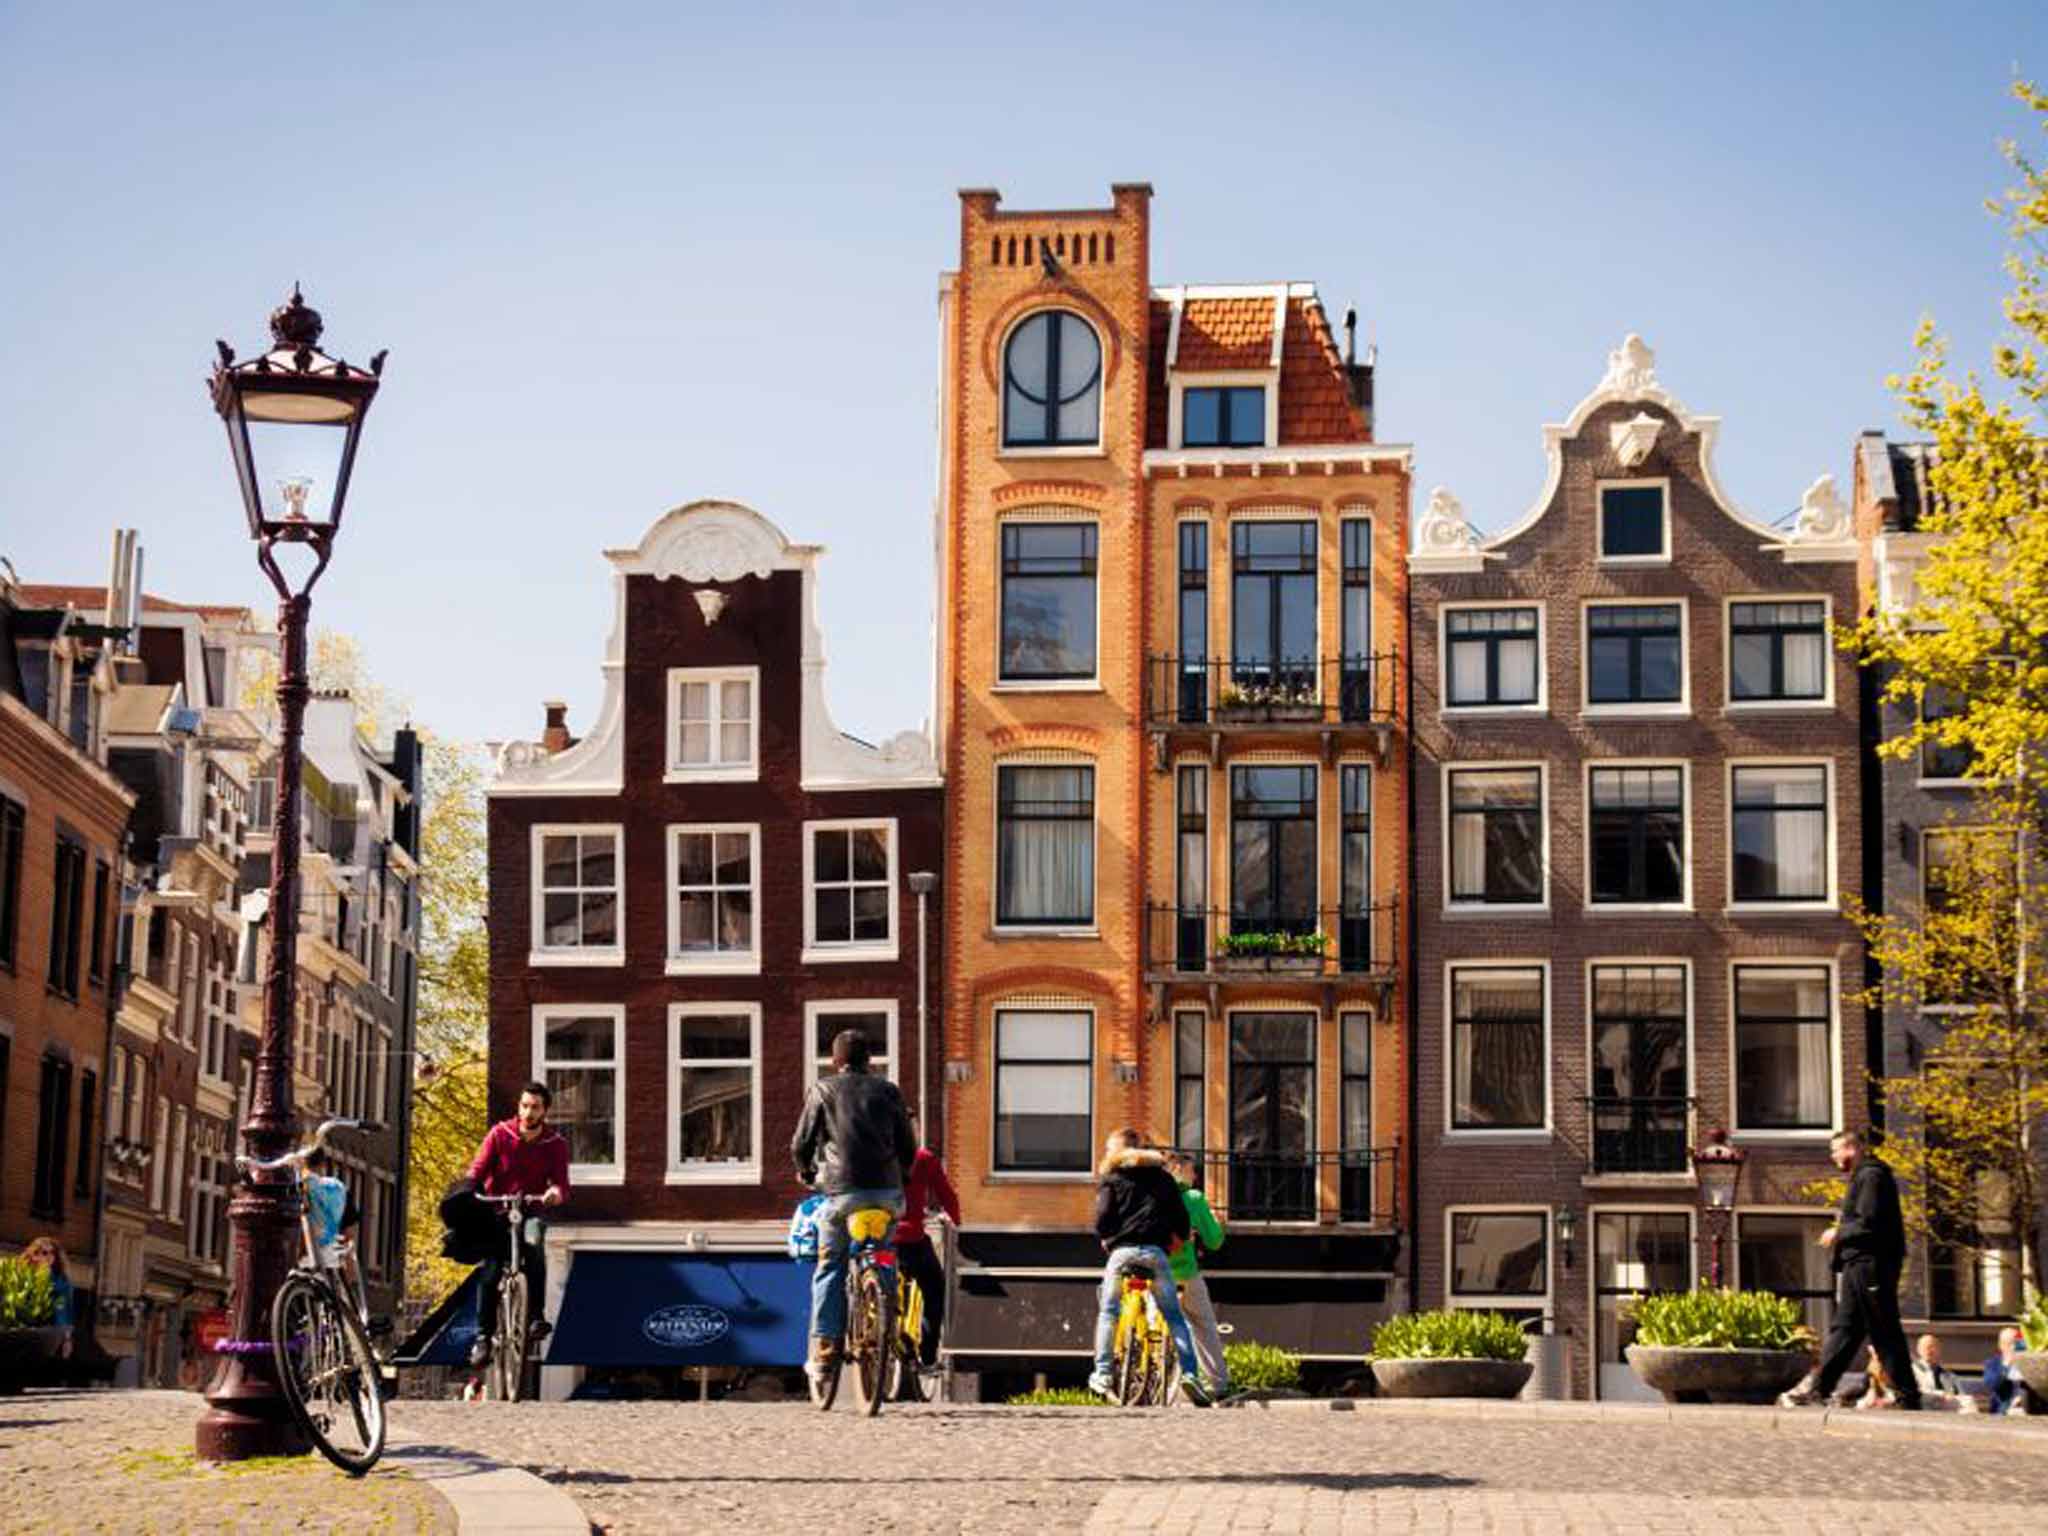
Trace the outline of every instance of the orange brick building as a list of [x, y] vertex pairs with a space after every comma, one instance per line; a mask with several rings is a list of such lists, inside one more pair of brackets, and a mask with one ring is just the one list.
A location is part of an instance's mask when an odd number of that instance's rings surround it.
[[960, 267], [943, 279], [937, 722], [948, 785], [945, 960], [946, 1154], [968, 1208], [953, 1354], [966, 1370], [1080, 1363], [1093, 1305], [1092, 1166], [1103, 1136], [1126, 1124], [1188, 1149], [1234, 1237], [1211, 1267], [1220, 1310], [1264, 1340], [1355, 1362], [1370, 1318], [1388, 1305], [1399, 1269], [1406, 1073], [1400, 1025], [1407, 924], [1398, 891], [1406, 854], [1403, 624], [1409, 451], [1371, 438], [1371, 369], [1340, 348], [1312, 286], [1157, 287], [1150, 277], [1149, 187], [1116, 186], [1108, 209], [1010, 213], [991, 190], [963, 192]]

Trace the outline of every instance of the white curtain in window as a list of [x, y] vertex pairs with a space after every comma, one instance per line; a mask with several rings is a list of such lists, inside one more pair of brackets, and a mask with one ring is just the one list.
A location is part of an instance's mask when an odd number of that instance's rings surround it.
[[1010, 922], [1089, 921], [1094, 917], [1092, 774], [1087, 768], [1047, 768], [1005, 769], [1011, 799], [1001, 826], [999, 918]]
[[1831, 1083], [1832, 1075], [1829, 1031], [1826, 1027], [1801, 1028], [1797, 1083], [1799, 1124], [1806, 1126], [1828, 1125], [1832, 1120]]
[[1536, 694], [1537, 649], [1534, 640], [1502, 641], [1499, 646], [1499, 672], [1500, 700], [1504, 702], [1532, 701]]
[[1823, 812], [1779, 812], [1771, 818], [1772, 833], [1779, 884], [1777, 895], [1787, 898], [1823, 897], [1826, 893], [1826, 818]]
[[1824, 694], [1825, 637], [1815, 634], [1792, 634], [1784, 637], [1783, 648], [1784, 686], [1786, 695], [1794, 697], [1816, 697]]
[[1476, 814], [1466, 814], [1453, 817], [1452, 856], [1453, 868], [1452, 897], [1482, 897], [1486, 889], [1486, 826], [1484, 817]]
[[1451, 645], [1451, 703], [1466, 703], [1483, 702], [1486, 698], [1487, 664], [1485, 644], [1467, 643]]

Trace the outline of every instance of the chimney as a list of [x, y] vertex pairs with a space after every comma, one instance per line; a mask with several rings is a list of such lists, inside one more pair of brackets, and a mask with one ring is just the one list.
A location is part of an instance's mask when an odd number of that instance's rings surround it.
[[573, 742], [566, 724], [566, 702], [549, 699], [543, 703], [545, 724], [542, 740], [543, 747], [552, 755], [568, 749]]

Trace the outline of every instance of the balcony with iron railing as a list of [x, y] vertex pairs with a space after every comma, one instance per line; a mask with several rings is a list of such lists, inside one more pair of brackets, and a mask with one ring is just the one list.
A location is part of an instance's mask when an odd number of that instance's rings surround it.
[[1588, 1112], [1590, 1173], [1598, 1177], [1690, 1174], [1691, 1116], [1694, 1099], [1688, 1096], [1591, 1096], [1584, 1100]]
[[1207, 1149], [1174, 1149], [1193, 1167], [1195, 1178], [1218, 1217], [1228, 1224], [1335, 1222], [1339, 1224], [1390, 1227], [1399, 1225], [1400, 1146], [1286, 1152]]
[[1161, 904], [1147, 906], [1143, 965], [1147, 981], [1158, 983], [1218, 983], [1239, 980], [1330, 983], [1350, 979], [1379, 982], [1392, 980], [1399, 960], [1398, 907], [1392, 900], [1362, 908], [1344, 907], [1296, 916], [1281, 917]]
[[1176, 732], [1220, 733], [1241, 732], [1315, 735], [1333, 747], [1345, 733], [1369, 733], [1382, 753], [1399, 710], [1399, 656], [1392, 654], [1250, 661], [1154, 654], [1146, 659], [1144, 706], [1146, 726], [1162, 739]]

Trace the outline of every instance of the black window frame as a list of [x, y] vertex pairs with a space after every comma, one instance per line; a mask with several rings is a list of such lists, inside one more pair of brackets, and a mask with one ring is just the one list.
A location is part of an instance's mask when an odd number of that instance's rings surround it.
[[104, 860], [95, 860], [92, 911], [92, 923], [87, 966], [89, 980], [96, 985], [104, 982], [106, 970], [105, 957], [105, 944], [109, 911], [108, 907], [112, 878], [111, 866]]
[[[1266, 387], [1262, 385], [1232, 385], [1184, 386], [1182, 393], [1182, 446], [1187, 448], [1208, 447], [1266, 447]], [[1198, 398], [1215, 397], [1216, 425], [1213, 435], [1198, 435], [1190, 429], [1193, 403]]]
[[[1832, 799], [1834, 776], [1828, 763], [1732, 763], [1729, 778], [1729, 875], [1731, 904], [1786, 904], [1824, 908], [1830, 904], [1834, 882], [1832, 870]], [[1811, 815], [1817, 813], [1822, 817], [1820, 844], [1820, 891], [1810, 895], [1786, 895], [1779, 892], [1780, 881], [1774, 875], [1771, 890], [1763, 892], [1745, 884], [1745, 876], [1751, 868], [1741, 852], [1743, 818], [1773, 818], [1785, 815]], [[1819, 799], [1811, 802], [1777, 802], [1767, 805], [1744, 805], [1741, 799], [1743, 774], [1754, 771], [1780, 771], [1789, 769], [1820, 775]], [[1778, 869], [1774, 864], [1759, 868]]]
[[[1002, 439], [1004, 448], [1096, 447], [1101, 443], [1104, 376], [1102, 338], [1093, 325], [1077, 311], [1061, 308], [1040, 309], [1021, 320], [1010, 332], [1004, 343], [1002, 366]], [[1072, 395], [1060, 396], [1057, 385], [1068, 322], [1084, 329], [1095, 349], [1095, 362], [1087, 382]], [[1044, 374], [1034, 382], [1039, 395], [1014, 373], [1013, 354], [1030, 327], [1041, 325], [1048, 326]], [[1060, 432], [1060, 418], [1091, 393], [1096, 397], [1091, 429], [1085, 437]], [[1042, 412], [1039, 436], [1024, 433], [1018, 417], [1031, 411]], [[1022, 411], [1014, 407], [1012, 390], [1026, 402]]]
[[[1007, 521], [1001, 524], [997, 681], [1008, 683], [1080, 682], [1095, 680], [1100, 670], [1100, 588], [1099, 525], [1093, 521]], [[1087, 638], [1090, 665], [1084, 670], [1035, 669], [1013, 665], [1010, 601], [1013, 580], [1025, 579], [1038, 583], [1056, 582], [1086, 585], [1091, 621]], [[1078, 552], [1032, 553], [1025, 548], [1029, 534], [1069, 534], [1078, 532], [1081, 536]]]
[[[996, 777], [997, 866], [995, 900], [996, 923], [1001, 927], [1046, 928], [1092, 927], [1096, 920], [1096, 889], [1098, 873], [1091, 852], [1086, 911], [1071, 914], [1019, 917], [1006, 914], [1002, 906], [1006, 885], [1007, 858], [1002, 831], [1008, 820], [1088, 823], [1092, 851], [1097, 841], [1096, 828], [1095, 764], [1089, 763], [998, 763]], [[1083, 775], [1086, 799], [1020, 801], [1011, 789], [1018, 770], [1047, 768], [1078, 772]], [[1018, 806], [1057, 808], [1031, 810], [1020, 814]]]
[[22, 872], [26, 838], [26, 807], [6, 795], [0, 795], [0, 967], [12, 973], [17, 964]]
[[[1444, 707], [1455, 709], [1482, 708], [1528, 708], [1540, 705], [1544, 695], [1543, 629], [1541, 612], [1535, 604], [1505, 603], [1445, 610], [1444, 617]], [[1503, 643], [1530, 643], [1534, 653], [1531, 688], [1528, 698], [1508, 698], [1501, 696], [1500, 651]], [[1454, 696], [1457, 652], [1461, 646], [1482, 646], [1485, 653], [1485, 695], [1471, 700]], [[1506, 617], [1517, 621], [1512, 628], [1489, 627], [1482, 629], [1471, 627], [1481, 616], [1491, 620]], [[1526, 627], [1518, 621], [1526, 615]]]
[[[1975, 780], [1975, 753], [1969, 745], [1953, 746], [1929, 739], [1921, 741], [1918, 758], [1918, 778], [1928, 783], [1967, 783]], [[1959, 692], [1940, 684], [1929, 684], [1923, 689], [1918, 705], [1918, 719], [1924, 724], [1968, 713], [1968, 700]]]
[[[1746, 1131], [1780, 1132], [1832, 1130], [1842, 1086], [1835, 1081], [1835, 1014], [1838, 1007], [1836, 974], [1831, 964], [1774, 963], [1739, 963], [1731, 970], [1729, 1007], [1734, 1058], [1733, 1101], [1735, 1128]], [[1745, 1086], [1750, 1080], [1744, 1070], [1744, 1027], [1818, 1031], [1828, 1079], [1827, 1106], [1816, 1120], [1765, 1120], [1745, 1111]], [[1744, 978], [1748, 973], [1773, 972], [1819, 977], [1822, 983], [1824, 999], [1821, 1014], [1764, 1014], [1744, 1011]]]
[[[1615, 709], [1628, 706], [1681, 705], [1686, 698], [1686, 640], [1683, 603], [1675, 601], [1646, 603], [1588, 603], [1586, 611], [1586, 703], [1588, 708]], [[1669, 695], [1647, 693], [1644, 686], [1644, 642], [1669, 639], [1676, 645], [1676, 681]], [[1628, 678], [1624, 694], [1603, 696], [1598, 689], [1595, 656], [1603, 641], [1625, 646]], [[1668, 622], [1615, 624], [1614, 616], [1669, 615]], [[1602, 628], [1603, 621], [1614, 627]]]
[[[1448, 1251], [1446, 1255], [1445, 1294], [1458, 1297], [1461, 1302], [1468, 1298], [1501, 1298], [1519, 1302], [1547, 1298], [1551, 1292], [1550, 1275], [1552, 1214], [1548, 1208], [1453, 1208], [1449, 1213]], [[1534, 1267], [1541, 1284], [1532, 1289], [1501, 1285], [1467, 1287], [1458, 1283], [1462, 1272], [1458, 1257], [1460, 1246], [1471, 1246], [1479, 1224], [1492, 1221], [1534, 1222], [1540, 1245]], [[1469, 1229], [1461, 1232], [1461, 1227], [1469, 1223]]]
[[49, 952], [46, 990], [74, 1001], [79, 997], [84, 918], [86, 849], [77, 835], [60, 826], [55, 839]]
[[1178, 674], [1176, 681], [1178, 716], [1185, 723], [1198, 723], [1206, 718], [1208, 701], [1209, 603], [1209, 522], [1205, 519], [1184, 519], [1177, 526], [1178, 568], [1177, 624]]
[[38, 1098], [38, 1124], [36, 1136], [36, 1159], [30, 1197], [30, 1214], [40, 1219], [61, 1220], [64, 1214], [66, 1175], [69, 1170], [70, 1095], [73, 1070], [71, 1062], [49, 1050], [41, 1059]]
[[[1206, 1107], [1207, 1015], [1202, 1009], [1174, 1009], [1174, 1056], [1173, 1145], [1192, 1154], [1206, 1147]], [[1193, 1157], [1196, 1185], [1202, 1184], [1204, 1158]], [[1187, 1111], [1192, 1092], [1193, 1112]]]
[[1826, 1254], [1817, 1256], [1825, 1278], [1817, 1285], [1766, 1287], [1762, 1277], [1753, 1273], [1755, 1260], [1750, 1250], [1752, 1223], [1797, 1224], [1802, 1230], [1796, 1234], [1772, 1232], [1771, 1236], [1796, 1240], [1802, 1258], [1818, 1249], [1818, 1232], [1828, 1226], [1831, 1218], [1824, 1212], [1806, 1213], [1786, 1211], [1737, 1211], [1734, 1216], [1735, 1285], [1744, 1290], [1770, 1290], [1772, 1294], [1801, 1303], [1816, 1335], [1823, 1337], [1831, 1320], [1837, 1291], [1828, 1272]]
[[[1313, 1151], [1317, 1138], [1319, 1014], [1307, 1009], [1276, 1007], [1232, 1009], [1226, 1019], [1227, 1096], [1225, 1133], [1230, 1154], [1229, 1212], [1235, 1221], [1315, 1221], [1320, 1207]], [[1260, 1021], [1282, 1021], [1289, 1030], [1299, 1030], [1300, 1051], [1291, 1053], [1272, 1049], [1271, 1032], [1256, 1033]], [[1303, 1113], [1288, 1113], [1290, 1096]], [[1285, 1089], [1290, 1083], [1303, 1090], [1291, 1095]], [[1300, 1146], [1288, 1145], [1299, 1136]], [[1248, 1127], [1249, 1139], [1239, 1133]]]
[[[1548, 870], [1544, 844], [1547, 812], [1547, 774], [1539, 764], [1470, 764], [1446, 770], [1445, 796], [1449, 835], [1447, 840], [1448, 870], [1446, 889], [1448, 904], [1460, 906], [1510, 907], [1543, 907], [1547, 901]], [[1530, 821], [1529, 850], [1535, 863], [1535, 881], [1528, 894], [1496, 894], [1495, 823], [1525, 820]], [[1536, 793], [1533, 807], [1525, 806], [1459, 808], [1458, 800], [1460, 780], [1528, 775], [1534, 781]], [[1464, 816], [1480, 819], [1482, 844], [1485, 851], [1482, 890], [1473, 894], [1459, 888], [1459, 822]], [[1497, 889], [1507, 891], [1504, 882]]]
[[[1593, 765], [1589, 767], [1587, 792], [1588, 904], [1596, 906], [1686, 906], [1689, 873], [1689, 844], [1685, 769], [1677, 764]], [[1665, 841], [1658, 831], [1659, 822], [1669, 822], [1669, 837], [1676, 847], [1675, 888], [1669, 896], [1651, 893], [1649, 879]], [[1619, 894], [1603, 894], [1603, 841], [1619, 834], [1627, 864], [1625, 886]], [[1647, 798], [1640, 804], [1601, 805], [1602, 782], [1620, 780], [1625, 797], [1627, 785], [1636, 778], [1647, 778]], [[1676, 798], [1659, 799], [1660, 781], [1668, 777]]]
[[[1829, 674], [1833, 659], [1828, 627], [1828, 604], [1823, 598], [1800, 595], [1780, 598], [1754, 598], [1732, 601], [1728, 605], [1728, 656], [1727, 689], [1730, 704], [1783, 703], [1824, 704], [1828, 697]], [[1818, 635], [1821, 643], [1820, 685], [1814, 693], [1791, 694], [1785, 687], [1785, 642], [1790, 636]], [[1760, 693], [1740, 692], [1739, 675], [1734, 658], [1737, 636], [1759, 636], [1769, 638], [1770, 692]], [[1791, 622], [1742, 616], [1764, 609], [1779, 610], [1790, 607], [1810, 608], [1818, 612], [1815, 620]]]
[[[1230, 920], [1232, 933], [1311, 933], [1317, 928], [1319, 889], [1319, 771], [1316, 766], [1293, 763], [1239, 763], [1231, 765], [1230, 792], [1231, 797]], [[1249, 905], [1240, 874], [1241, 830], [1264, 828], [1268, 841], [1266, 890], [1257, 902]], [[1292, 891], [1287, 876], [1301, 872], [1289, 869], [1283, 853], [1283, 827], [1307, 823], [1308, 831], [1307, 895]], [[1294, 774], [1296, 787], [1293, 796], [1254, 794], [1247, 791], [1261, 782], [1259, 775]]]
[[[1083, 1007], [1013, 1008], [999, 1007], [995, 1010], [992, 1045], [993, 1079], [991, 1086], [991, 1169], [998, 1173], [1075, 1174], [1084, 1176], [1092, 1170], [1094, 1147], [1094, 1060], [1097, 1019], [1093, 1010]], [[1012, 1065], [1080, 1069], [1087, 1091], [1085, 1114], [1088, 1129], [1078, 1150], [1078, 1160], [1058, 1164], [1024, 1163], [1003, 1158], [1003, 1083], [1005, 1068]], [[1080, 1057], [1023, 1057], [1005, 1059], [1003, 1025], [1008, 1015], [1029, 1014], [1070, 1014], [1087, 1020], [1088, 1053]]]
[[1211, 875], [1209, 837], [1210, 775], [1206, 762], [1178, 764], [1175, 771], [1176, 821], [1175, 854], [1175, 968], [1189, 973], [1207, 970]]
[[[1664, 481], [1605, 482], [1599, 485], [1597, 517], [1599, 546], [1598, 557], [1602, 562], [1665, 562], [1670, 560], [1668, 486]], [[1656, 499], [1655, 508], [1656, 545], [1655, 549], [1612, 552], [1609, 547], [1610, 535], [1619, 520], [1641, 512], [1641, 505], [1610, 508], [1610, 497], [1638, 500], [1646, 493], [1653, 493]]]
[[73, 1194], [80, 1199], [89, 1198], [93, 1193], [96, 1107], [98, 1095], [98, 1074], [88, 1067], [79, 1074], [78, 1114], [78, 1141]]
[[[1311, 639], [1308, 654], [1288, 655], [1285, 644], [1290, 591], [1298, 597], [1305, 577], [1312, 634], [1320, 638], [1319, 529], [1316, 519], [1237, 519], [1231, 523], [1231, 663], [1233, 680], [1240, 686], [1279, 687], [1314, 696], [1319, 670], [1314, 652], [1318, 639]], [[1262, 636], [1252, 634], [1243, 619], [1252, 607], [1245, 597], [1248, 583], [1265, 585], [1266, 626]], [[1297, 546], [1292, 551], [1253, 548], [1260, 537], [1278, 529], [1294, 529]], [[1263, 649], [1263, 655], [1246, 648], [1255, 639]]]
[[1346, 762], [1339, 763], [1339, 969], [1348, 972], [1371, 970], [1374, 881], [1372, 838], [1373, 767], [1370, 763]]
[[[1539, 1132], [1546, 1129], [1549, 1116], [1549, 1078], [1551, 1070], [1547, 1044], [1549, 993], [1547, 973], [1541, 965], [1453, 964], [1449, 971], [1447, 991], [1449, 1030], [1447, 1061], [1449, 1069], [1449, 1126], [1455, 1132]], [[1460, 1039], [1471, 1040], [1474, 1027], [1483, 1022], [1534, 1030], [1534, 1050], [1528, 1053], [1537, 1065], [1534, 1118], [1523, 1120], [1469, 1120], [1461, 1115], [1457, 1088]], [[1535, 982], [1536, 1013], [1483, 1020], [1475, 1013], [1459, 1014], [1459, 981], [1468, 974], [1518, 978]]]

